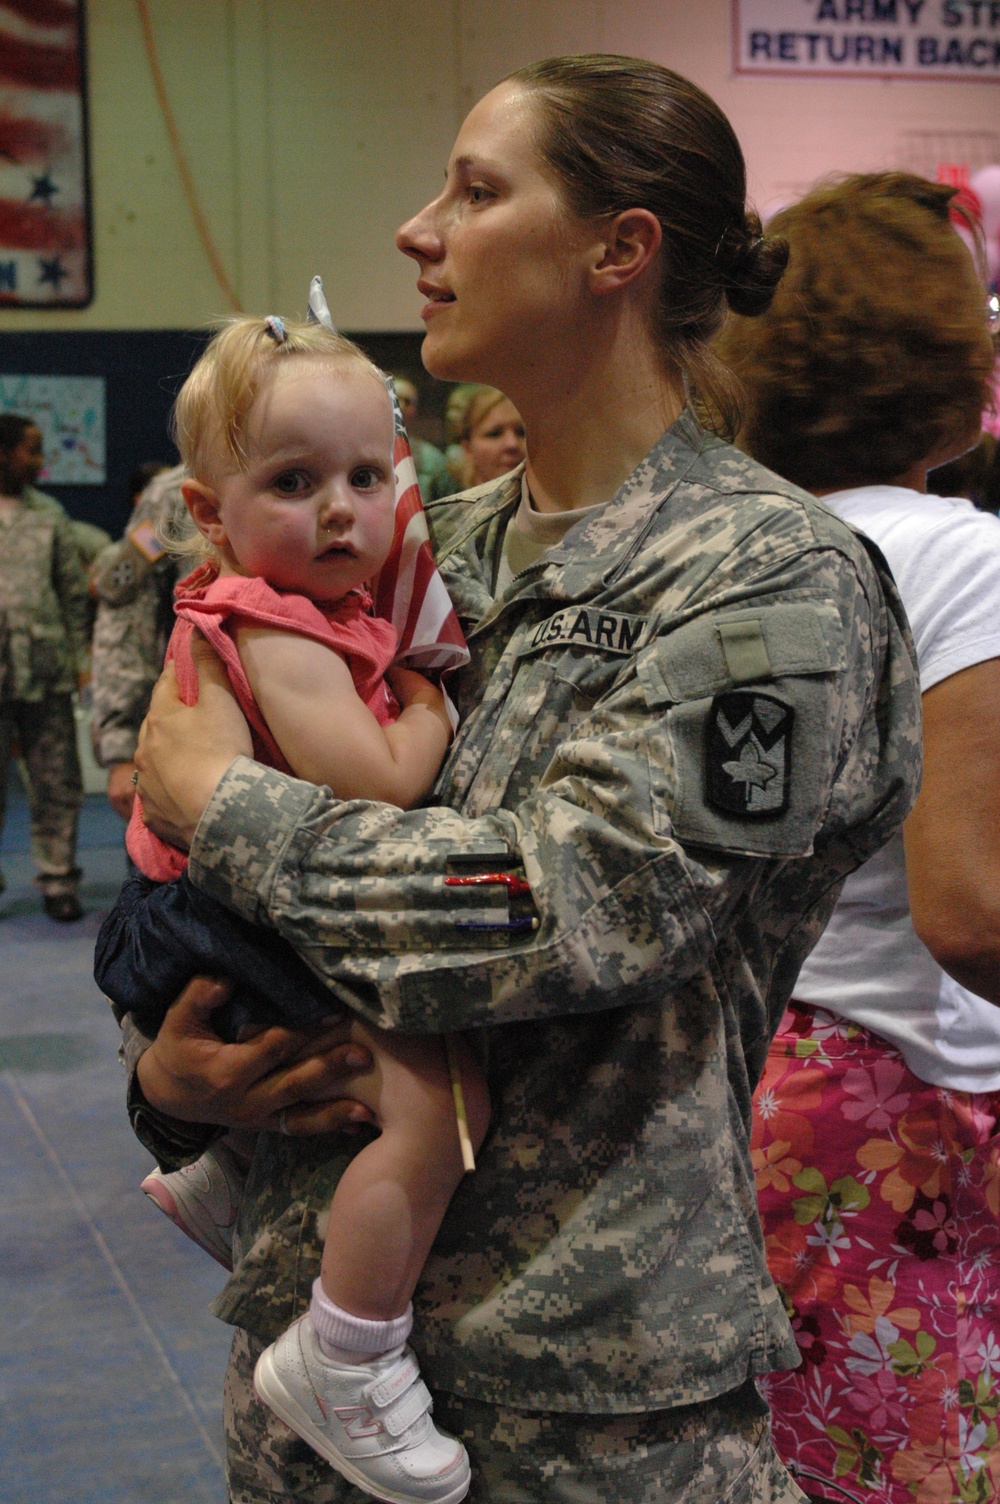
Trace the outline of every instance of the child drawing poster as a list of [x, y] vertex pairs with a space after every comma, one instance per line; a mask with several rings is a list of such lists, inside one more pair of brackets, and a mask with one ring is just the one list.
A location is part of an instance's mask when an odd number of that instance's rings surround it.
[[10, 412], [31, 418], [41, 429], [46, 463], [39, 484], [75, 485], [88, 484], [103, 485], [106, 481], [105, 412], [105, 380], [99, 377], [29, 376], [0, 374], [0, 412]]
[[86, 127], [83, 16], [83, 0], [4, 0], [0, 7], [0, 307], [83, 307], [92, 300], [92, 281]]

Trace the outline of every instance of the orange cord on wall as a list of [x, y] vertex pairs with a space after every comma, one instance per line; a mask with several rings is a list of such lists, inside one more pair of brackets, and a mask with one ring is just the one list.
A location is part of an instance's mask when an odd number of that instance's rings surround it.
[[214, 274], [233, 311], [238, 313], [243, 311], [241, 303], [228, 277], [199, 204], [193, 180], [167, 93], [157, 51], [151, 18], [146, 0], [135, 0], [143, 33], [149, 66], [186, 200], [203, 249]]

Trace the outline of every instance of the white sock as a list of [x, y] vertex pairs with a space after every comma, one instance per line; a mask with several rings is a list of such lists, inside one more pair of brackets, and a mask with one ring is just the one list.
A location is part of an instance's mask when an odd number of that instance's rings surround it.
[[323, 1354], [336, 1362], [353, 1365], [371, 1360], [404, 1343], [413, 1326], [412, 1302], [399, 1317], [384, 1321], [371, 1320], [354, 1316], [338, 1307], [323, 1291], [319, 1278], [313, 1284], [309, 1314]]

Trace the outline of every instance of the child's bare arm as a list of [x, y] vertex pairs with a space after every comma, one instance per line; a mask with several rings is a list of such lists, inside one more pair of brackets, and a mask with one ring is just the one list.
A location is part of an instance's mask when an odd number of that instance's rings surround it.
[[372, 799], [410, 807], [432, 788], [451, 735], [442, 695], [423, 675], [393, 671], [393, 684], [404, 708], [395, 724], [382, 728], [358, 696], [347, 665], [338, 654], [322, 644], [281, 629], [237, 625], [235, 636], [238, 651], [259, 707], [275, 739], [296, 775], [315, 783], [328, 785], [337, 797]]

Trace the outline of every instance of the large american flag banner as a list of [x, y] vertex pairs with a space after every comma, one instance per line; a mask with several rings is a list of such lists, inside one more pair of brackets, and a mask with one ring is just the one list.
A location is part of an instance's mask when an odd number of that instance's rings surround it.
[[89, 303], [92, 295], [83, 51], [83, 0], [0, 0], [0, 305], [27, 307], [78, 307]]

